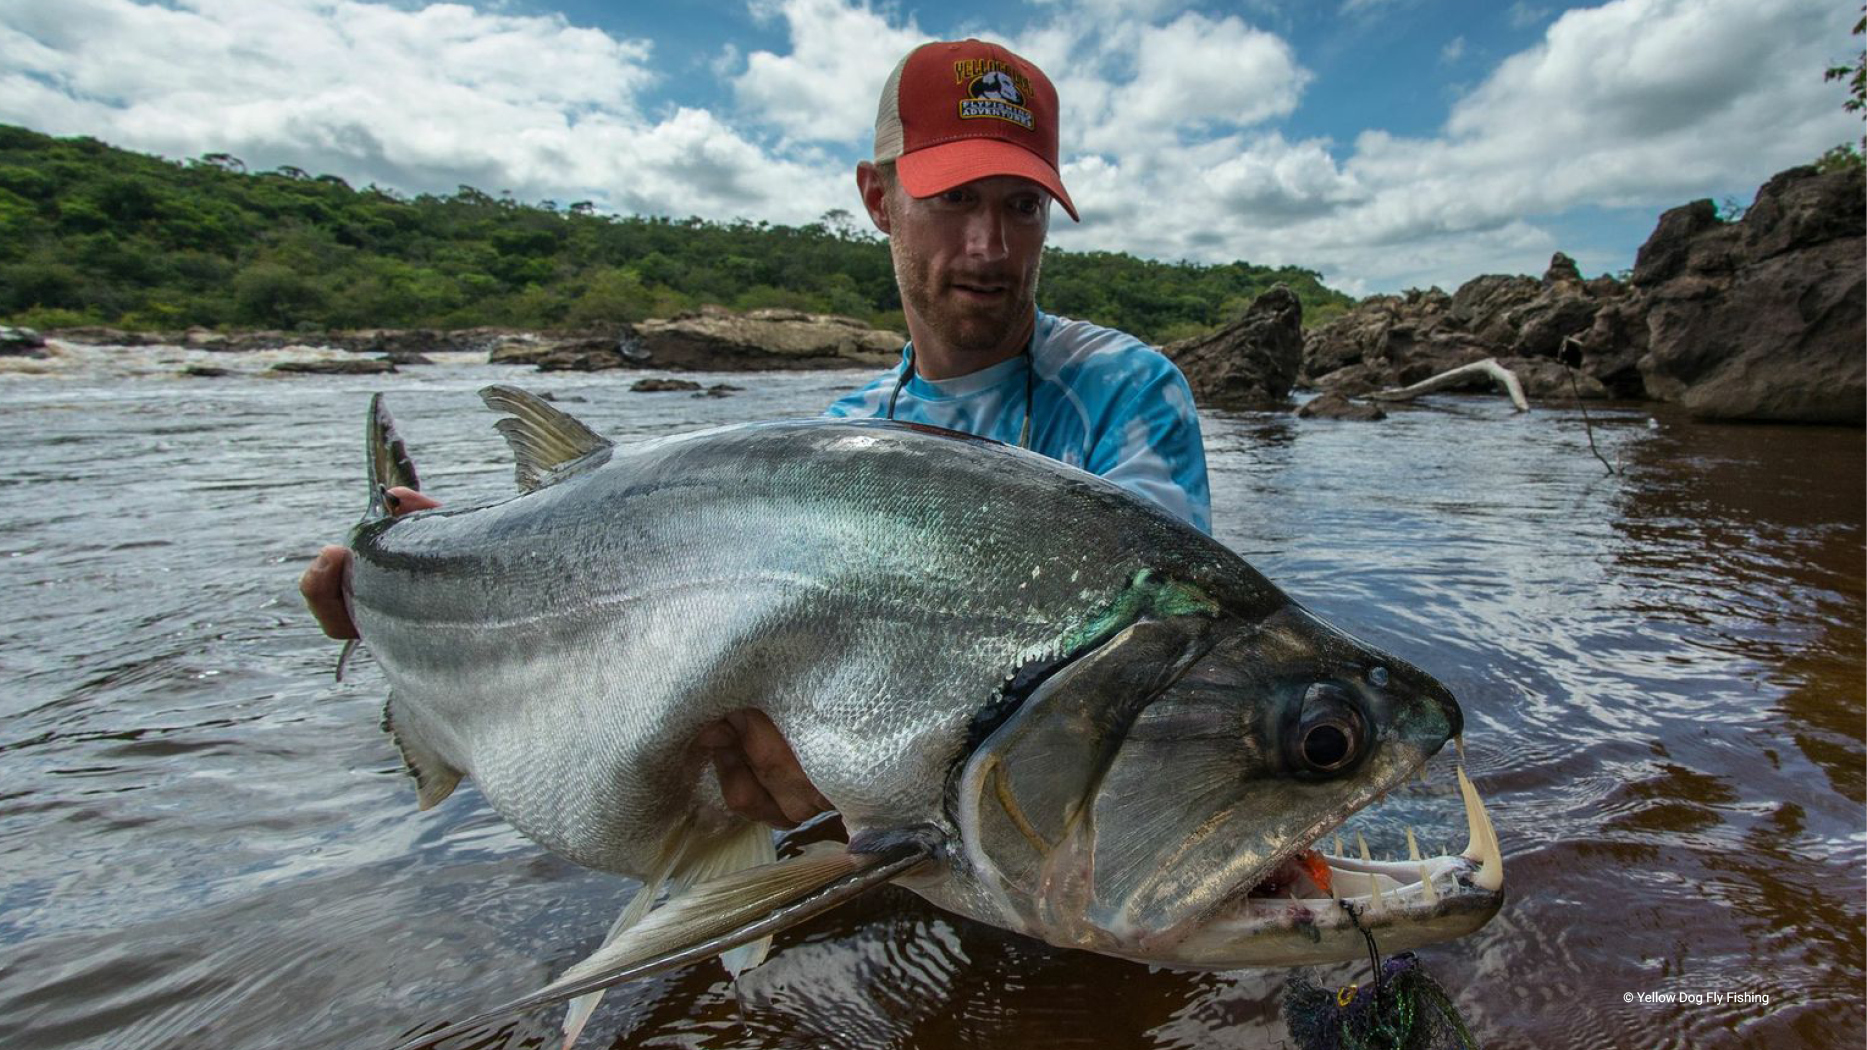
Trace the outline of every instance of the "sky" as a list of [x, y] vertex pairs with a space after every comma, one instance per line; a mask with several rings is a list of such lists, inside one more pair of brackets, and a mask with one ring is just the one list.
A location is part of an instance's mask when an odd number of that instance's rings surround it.
[[1862, 133], [1824, 69], [1859, 53], [1856, 4], [1839, 0], [1615, 0], [1591, 5], [1547, 0], [1254, 0], [1215, 4], [1162, 0], [949, 0], [936, 4], [866, 0], [467, 0], [0, 0], [0, 121], [180, 159], [226, 151], [260, 171], [285, 164], [408, 192], [451, 193], [462, 184], [528, 201], [591, 202], [604, 212], [804, 223], [839, 208], [861, 216], [852, 168], [869, 154], [878, 89], [897, 60], [920, 41], [976, 36], [1005, 44], [1044, 68], [1061, 94], [1064, 179], [1083, 222], [1054, 211], [1049, 243], [1163, 259], [1304, 266], [1354, 296], [1436, 285], [1449, 291], [1480, 273], [1542, 273], [1557, 249], [1574, 256], [1587, 276], [1627, 268], [1662, 210], [1700, 197], [1747, 204], [1765, 178]]

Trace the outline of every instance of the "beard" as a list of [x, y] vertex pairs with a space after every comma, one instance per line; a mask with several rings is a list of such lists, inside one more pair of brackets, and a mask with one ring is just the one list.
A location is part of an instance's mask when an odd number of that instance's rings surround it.
[[[1033, 316], [1041, 259], [1041, 254], [1025, 274], [1007, 266], [939, 272], [932, 261], [904, 246], [897, 238], [889, 240], [899, 289], [905, 308], [957, 354], [982, 355], [1002, 350], [1006, 340], [1016, 338]], [[968, 300], [954, 285], [998, 286], [1004, 290], [988, 302]]]

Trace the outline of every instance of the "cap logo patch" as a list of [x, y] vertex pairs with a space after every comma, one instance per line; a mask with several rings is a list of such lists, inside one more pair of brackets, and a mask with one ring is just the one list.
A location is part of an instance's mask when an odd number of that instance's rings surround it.
[[1015, 124], [1027, 130], [1034, 129], [1034, 116], [1023, 103], [1029, 90], [1029, 80], [1006, 63], [992, 59], [969, 59], [954, 62], [955, 83], [967, 85], [967, 96], [959, 104], [959, 119], [996, 119]]

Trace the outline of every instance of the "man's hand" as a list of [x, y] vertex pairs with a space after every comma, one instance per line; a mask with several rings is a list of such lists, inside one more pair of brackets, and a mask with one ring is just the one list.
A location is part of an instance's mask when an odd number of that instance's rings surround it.
[[[812, 785], [779, 730], [761, 711], [747, 710], [733, 713], [702, 728], [695, 742], [713, 761], [726, 804], [735, 814], [747, 819], [787, 829], [833, 807]], [[359, 637], [345, 603], [342, 589], [344, 574], [351, 552], [343, 546], [326, 546], [300, 579], [300, 593], [325, 634], [337, 640]], [[440, 502], [412, 489], [397, 486], [388, 492], [395, 497], [393, 514], [440, 507]]]
[[[299, 587], [308, 607], [327, 636], [336, 639], [354, 639], [359, 635], [350, 618], [343, 596], [342, 585], [350, 551], [343, 546], [329, 545], [323, 548], [317, 558], [301, 577]], [[397, 487], [387, 490], [394, 497], [392, 513], [396, 515], [442, 506], [440, 502], [410, 488]]]
[[831, 808], [830, 802], [815, 789], [776, 726], [761, 712], [749, 709], [732, 713], [702, 728], [695, 743], [710, 753], [727, 807], [741, 817], [787, 829]]

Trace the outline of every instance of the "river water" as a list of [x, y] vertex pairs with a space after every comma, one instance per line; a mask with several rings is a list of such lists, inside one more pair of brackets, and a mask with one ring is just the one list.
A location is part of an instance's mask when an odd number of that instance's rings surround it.
[[[592, 948], [634, 886], [549, 857], [498, 820], [469, 785], [424, 815], [377, 720], [383, 683], [366, 659], [342, 686], [331, 681], [336, 652], [300, 608], [294, 580], [321, 542], [340, 538], [363, 509], [362, 426], [368, 393], [385, 388], [429, 491], [453, 501], [507, 492], [511, 464], [472, 392], [492, 380], [552, 391], [599, 432], [625, 439], [751, 419], [807, 415], [865, 378], [856, 372], [702, 377], [752, 388], [723, 398], [627, 393], [626, 376], [541, 376], [457, 359], [387, 377], [266, 377], [260, 369], [277, 356], [58, 347], [50, 362], [0, 361], [0, 1047], [374, 1048], [533, 988]], [[1860, 430], [1695, 424], [1640, 405], [1592, 408], [1596, 442], [1622, 472], [1610, 477], [1591, 455], [1578, 412], [1557, 404], [1516, 417], [1500, 399], [1440, 397], [1374, 425], [1204, 413], [1217, 535], [1323, 617], [1431, 671], [1458, 694], [1467, 716], [1468, 765], [1501, 834], [1509, 902], [1477, 935], [1420, 952], [1488, 1047], [1860, 1047], [1864, 1022], [1863, 635], [1863, 435]], [[782, 937], [773, 960], [731, 986], [711, 962], [610, 993], [583, 1045], [641, 1047], [1280, 1047], [1282, 972], [1182, 974], [1049, 947], [954, 918], [890, 889]], [[1464, 842], [1447, 763], [1411, 799], [1428, 842]], [[482, 1048], [555, 1045], [550, 1011], [457, 1043]], [[1357, 819], [1377, 851], [1397, 848], [1401, 832], [1377, 815]], [[182, 378], [189, 362], [233, 368], [226, 379]], [[1330, 987], [1366, 975], [1347, 964], [1314, 973]]]

